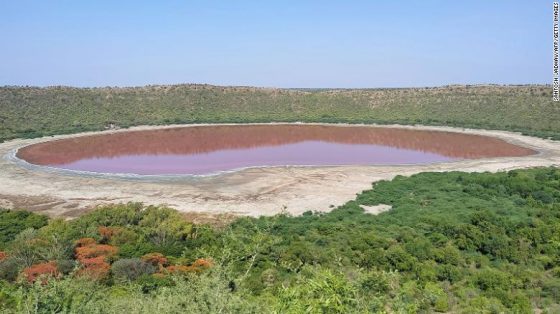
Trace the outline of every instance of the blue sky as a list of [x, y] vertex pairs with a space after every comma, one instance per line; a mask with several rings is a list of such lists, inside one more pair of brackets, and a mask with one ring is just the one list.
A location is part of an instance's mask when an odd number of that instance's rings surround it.
[[552, 2], [544, 0], [528, 1], [286, 1], [38, 1], [13, 0], [0, 2], [0, 85], [134, 86], [152, 84], [199, 83], [280, 87], [389, 87], [430, 86], [461, 83], [496, 83], [501, 84], [550, 83], [552, 75]]

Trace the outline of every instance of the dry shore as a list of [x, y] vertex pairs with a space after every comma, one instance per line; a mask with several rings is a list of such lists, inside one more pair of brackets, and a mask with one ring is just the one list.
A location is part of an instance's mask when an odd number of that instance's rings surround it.
[[[457, 132], [498, 137], [511, 143], [533, 149], [539, 153], [531, 156], [469, 160], [426, 165], [306, 167], [253, 168], [208, 177], [172, 178], [119, 178], [108, 176], [91, 176], [40, 167], [29, 166], [14, 158], [13, 153], [20, 147], [45, 141], [96, 134], [188, 126], [169, 126], [149, 126], [135, 127], [125, 130], [116, 130], [65, 135], [35, 139], [21, 139], [0, 143], [0, 207], [24, 209], [40, 212], [55, 217], [74, 217], [101, 204], [135, 201], [154, 205], [165, 204], [184, 212], [206, 215], [224, 214], [233, 215], [273, 215], [284, 211], [296, 215], [308, 210], [327, 211], [354, 198], [356, 194], [371, 187], [371, 182], [390, 179], [397, 175], [408, 175], [428, 171], [443, 171], [492, 172], [539, 166], [560, 165], [560, 142], [541, 139], [504, 131], [479, 130], [444, 127], [386, 125], [378, 127], [389, 127]], [[348, 125], [336, 124], [343, 127]]]

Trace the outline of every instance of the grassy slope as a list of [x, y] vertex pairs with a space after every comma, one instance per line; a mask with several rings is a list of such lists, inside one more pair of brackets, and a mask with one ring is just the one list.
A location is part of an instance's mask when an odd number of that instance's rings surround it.
[[126, 127], [135, 125], [156, 124], [215, 122], [253, 122], [286, 121], [372, 123], [388, 123], [445, 125], [522, 131], [535, 136], [560, 138], [560, 107], [552, 103], [550, 86], [456, 86], [436, 88], [343, 90], [289, 90], [240, 87], [220, 87], [205, 85], [175, 85], [132, 88], [97, 88], [91, 89], [60, 87], [45, 88], [25, 87], [0, 87], [0, 141], [20, 137], [31, 137], [102, 129], [111, 124]]

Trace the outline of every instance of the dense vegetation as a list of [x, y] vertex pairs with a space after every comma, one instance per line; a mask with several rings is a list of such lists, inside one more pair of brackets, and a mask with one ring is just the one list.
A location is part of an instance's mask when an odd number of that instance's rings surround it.
[[386, 123], [441, 125], [521, 131], [535, 136], [560, 138], [560, 107], [552, 102], [552, 90], [550, 86], [538, 85], [516, 86], [453, 86], [437, 88], [332, 90], [296, 90], [235, 87], [221, 87], [205, 85], [142, 86], [137, 88], [0, 87], [0, 141], [21, 137], [29, 137], [97, 130], [113, 127], [127, 127], [135, 125], [242, 122], [299, 121], [312, 122]]
[[[558, 313], [560, 309], [560, 170], [555, 167], [497, 173], [426, 173], [375, 183], [373, 188], [358, 195], [355, 200], [324, 214], [309, 212], [297, 217], [283, 215], [257, 218], [240, 218], [227, 227], [217, 228], [189, 223], [176, 211], [162, 207], [144, 207], [140, 204], [124, 204], [103, 207], [72, 221], [54, 219], [47, 221], [39, 215], [5, 210], [0, 212], [2, 224], [11, 228], [2, 233], [4, 253], [0, 253], [0, 305], [5, 311], [97, 313], [137, 312], [232, 313], [316, 313], [397, 312], [528, 313], [539, 310], [543, 313]], [[376, 216], [365, 213], [359, 205], [392, 204], [392, 210]]]

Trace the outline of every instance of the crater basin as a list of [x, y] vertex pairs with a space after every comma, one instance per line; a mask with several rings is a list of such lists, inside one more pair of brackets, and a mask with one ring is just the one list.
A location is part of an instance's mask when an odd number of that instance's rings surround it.
[[205, 175], [251, 167], [280, 166], [388, 165], [424, 164], [483, 158], [524, 156], [534, 154], [534, 150], [512, 144], [498, 138], [462, 133], [383, 127], [289, 124], [273, 124], [269, 125], [232, 125], [196, 126], [120, 132], [76, 137], [44, 142], [20, 148], [16, 156], [32, 164], [71, 170], [104, 173], [150, 175]]

